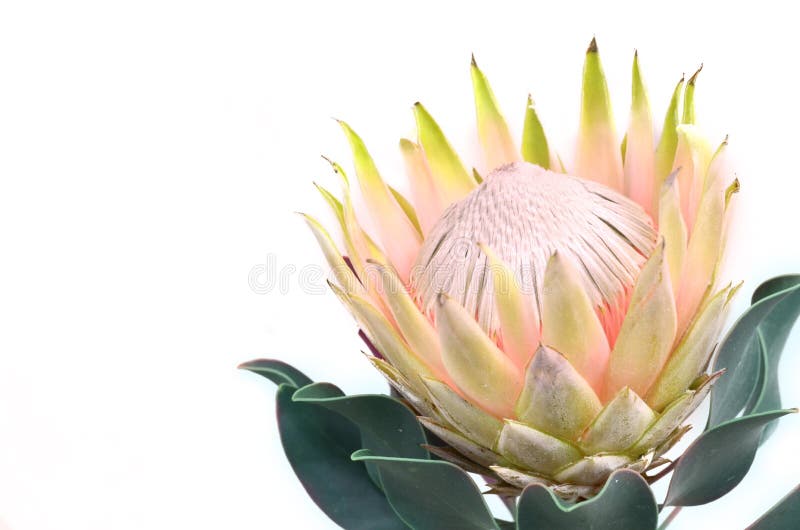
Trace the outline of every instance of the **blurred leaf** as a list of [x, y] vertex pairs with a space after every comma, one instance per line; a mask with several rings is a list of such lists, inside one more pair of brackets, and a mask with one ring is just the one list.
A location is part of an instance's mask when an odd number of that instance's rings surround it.
[[796, 529], [800, 518], [800, 484], [793, 489], [775, 505], [750, 526], [746, 530], [789, 530]]
[[250, 371], [266, 378], [270, 380], [277, 385], [286, 384], [298, 388], [311, 384], [313, 381], [299, 370], [284, 362], [272, 359], [257, 359], [240, 364], [238, 368]]
[[445, 529], [474, 530], [499, 529], [476, 485], [468, 475], [457, 466], [443, 461], [410, 459], [375, 456], [368, 450], [362, 450], [354, 453], [351, 458], [356, 461], [371, 462], [379, 469], [387, 499], [406, 524], [416, 530], [441, 530]]
[[731, 420], [706, 431], [691, 444], [677, 461], [664, 504], [675, 506], [692, 506], [708, 503], [728, 493], [744, 478], [754, 459], [764, 427], [781, 416], [797, 411], [789, 409], [761, 413]]
[[652, 492], [644, 479], [639, 474], [629, 470], [619, 470], [613, 473], [601, 491], [593, 498], [575, 505], [567, 505], [546, 487], [538, 484], [528, 486], [524, 491], [519, 501], [517, 523], [518, 530], [570, 530], [580, 528], [596, 530], [647, 530], [656, 528], [658, 517], [658, 508]]

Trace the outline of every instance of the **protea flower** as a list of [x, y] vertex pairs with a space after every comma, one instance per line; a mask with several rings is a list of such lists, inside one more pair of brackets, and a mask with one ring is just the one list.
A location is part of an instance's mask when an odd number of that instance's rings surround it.
[[336, 276], [331, 285], [377, 351], [370, 360], [418, 414], [421, 423], [448, 445], [429, 450], [465, 468], [498, 479], [495, 490], [512, 492], [531, 483], [544, 483], [565, 497], [590, 497], [614, 469], [625, 467], [643, 472], [665, 461], [661, 457], [689, 428], [682, 423], [704, 398], [718, 375], [705, 373], [735, 287], [715, 288], [729, 201], [738, 184], [727, 182], [722, 159], [726, 141], [714, 152], [695, 125], [693, 97], [697, 73], [674, 89], [658, 143], [636, 54], [633, 63], [632, 102], [628, 129], [621, 144], [614, 126], [605, 79], [594, 39], [585, 58], [580, 124], [573, 167], [565, 167], [550, 146], [529, 97], [520, 148], [516, 145], [485, 77], [473, 59], [471, 69], [484, 165], [491, 170], [482, 175], [466, 167], [428, 111], [419, 102], [414, 106], [419, 138], [400, 142], [410, 186], [410, 200], [386, 184], [360, 137], [345, 123], [340, 123], [354, 154], [356, 179], [376, 232], [370, 235], [361, 227], [350, 197], [349, 182], [339, 164], [331, 163], [345, 182], [342, 201], [320, 188], [337, 217], [343, 236], [342, 250], [315, 219], [305, 216]]

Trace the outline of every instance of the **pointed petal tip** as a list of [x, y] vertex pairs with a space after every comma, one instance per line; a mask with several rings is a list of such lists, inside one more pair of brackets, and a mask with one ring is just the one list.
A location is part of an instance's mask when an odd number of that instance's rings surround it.
[[703, 67], [703, 63], [701, 63], [699, 67], [695, 72], [690, 78], [688, 82], [689, 85], [695, 85], [698, 74], [702, 71]]
[[346, 176], [339, 163], [338, 163], [331, 158], [325, 155], [320, 155], [322, 159], [329, 163], [334, 172], [339, 175], [344, 177], [346, 182], [347, 182]]
[[587, 54], [590, 53], [596, 53], [598, 52], [598, 48], [595, 35], [593, 36], [588, 48], [587, 49]]
[[729, 185], [725, 192], [725, 205], [727, 206], [730, 201], [732, 197], [740, 191], [741, 185], [738, 177], [735, 177], [734, 181]]
[[728, 294], [727, 301], [728, 303], [737, 295], [741, 288], [744, 284], [744, 281], [740, 281], [735, 285], [733, 285]]

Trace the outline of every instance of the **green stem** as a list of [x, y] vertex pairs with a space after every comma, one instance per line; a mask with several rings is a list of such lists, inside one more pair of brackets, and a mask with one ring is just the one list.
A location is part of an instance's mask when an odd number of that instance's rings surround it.
[[673, 509], [663, 523], [659, 526], [657, 530], [665, 530], [677, 516], [681, 511], [683, 507], [679, 506]]

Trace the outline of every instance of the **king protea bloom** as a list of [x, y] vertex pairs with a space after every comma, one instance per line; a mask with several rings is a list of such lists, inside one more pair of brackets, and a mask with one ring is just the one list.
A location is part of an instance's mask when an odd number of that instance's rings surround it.
[[305, 216], [336, 277], [331, 286], [375, 347], [371, 361], [418, 414], [420, 422], [448, 445], [429, 449], [466, 469], [502, 480], [494, 487], [511, 491], [535, 482], [547, 484], [563, 496], [588, 497], [618, 468], [627, 467], [643, 473], [666, 460], [661, 457], [689, 428], [682, 423], [704, 398], [718, 375], [705, 373], [735, 287], [715, 288], [730, 198], [739, 185], [729, 181], [722, 160], [726, 141], [714, 151], [695, 125], [694, 96], [696, 74], [675, 88], [658, 142], [637, 59], [634, 55], [630, 119], [622, 143], [614, 126], [607, 87], [594, 39], [585, 58], [580, 121], [573, 167], [565, 167], [549, 145], [530, 97], [527, 104], [520, 149], [502, 115], [486, 78], [473, 59], [471, 69], [483, 163], [488, 170], [482, 175], [464, 165], [425, 106], [414, 104], [418, 137], [399, 141], [409, 179], [410, 199], [386, 184], [360, 137], [345, 123], [339, 122], [353, 151], [356, 179], [375, 232], [365, 232], [353, 207], [348, 180], [339, 164], [332, 164], [345, 186], [342, 200], [319, 188], [335, 215], [344, 238], [340, 247], [314, 218]]

